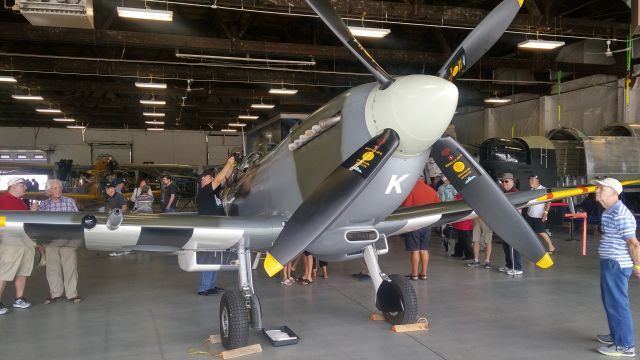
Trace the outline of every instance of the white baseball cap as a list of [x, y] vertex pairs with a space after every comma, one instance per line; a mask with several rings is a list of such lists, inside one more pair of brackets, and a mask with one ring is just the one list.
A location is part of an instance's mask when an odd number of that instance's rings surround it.
[[20, 183], [24, 184], [26, 181], [25, 179], [16, 177], [17, 178], [13, 178], [8, 181], [7, 185], [10, 186], [17, 184], [21, 184]]
[[616, 191], [618, 195], [622, 193], [623, 189], [622, 185], [621, 184], [617, 179], [611, 178], [606, 178], [602, 179], [593, 179], [592, 184], [603, 186], [611, 187], [612, 188]]

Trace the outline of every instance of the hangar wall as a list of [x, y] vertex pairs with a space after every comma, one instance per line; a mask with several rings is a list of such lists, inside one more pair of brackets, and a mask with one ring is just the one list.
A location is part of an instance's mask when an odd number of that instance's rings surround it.
[[[560, 95], [538, 97], [530, 100], [520, 100], [527, 95], [516, 94], [514, 104], [485, 109], [456, 115], [453, 121], [459, 141], [466, 144], [480, 144], [483, 140], [493, 137], [514, 137], [540, 135], [544, 136], [550, 130], [560, 126], [577, 128], [589, 135], [597, 135], [599, 130], [607, 124], [615, 122], [636, 122], [632, 116], [624, 116], [625, 112], [640, 114], [640, 106], [636, 105], [640, 100], [640, 86], [633, 89], [632, 94], [632, 100], [629, 106], [619, 103], [624, 97], [624, 89], [620, 87], [622, 83], [612, 76], [599, 75], [566, 82], [561, 85], [561, 91]], [[558, 103], [560, 107], [560, 119], [558, 119]], [[557, 91], [554, 86], [552, 90]]]
[[241, 137], [225, 135], [207, 136], [207, 132], [195, 131], [172, 131], [152, 132], [141, 130], [127, 130], [87, 129], [83, 136], [82, 131], [73, 129], [3, 127], [0, 133], [0, 148], [37, 148], [43, 150], [51, 149], [50, 158], [50, 163], [63, 159], [73, 159], [75, 164], [87, 165], [92, 163], [91, 154], [93, 146], [93, 158], [101, 154], [111, 154], [119, 163], [124, 164], [130, 163], [129, 154], [131, 150], [134, 163], [152, 162], [158, 164], [162, 163], [199, 165], [207, 164], [207, 153], [209, 157], [208, 164], [223, 164], [230, 152], [238, 151], [241, 147]]

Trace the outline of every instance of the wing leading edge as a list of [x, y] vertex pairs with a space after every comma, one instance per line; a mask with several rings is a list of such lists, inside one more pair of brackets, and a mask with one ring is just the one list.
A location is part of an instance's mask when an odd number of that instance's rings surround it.
[[[179, 250], [195, 250], [210, 251], [225, 250], [233, 247], [243, 238], [250, 242], [252, 248], [259, 249], [269, 248], [282, 228], [282, 219], [275, 217], [239, 217], [180, 215], [125, 215], [119, 225], [110, 229], [107, 224], [108, 214], [103, 213], [99, 214], [85, 212], [75, 213], [54, 213], [19, 211], [0, 212], [0, 244], [44, 245], [56, 243], [60, 246], [83, 247], [92, 250], [112, 251], [122, 249], [130, 249], [145, 251], [173, 252]], [[92, 226], [92, 219], [95, 219], [95, 226]]]

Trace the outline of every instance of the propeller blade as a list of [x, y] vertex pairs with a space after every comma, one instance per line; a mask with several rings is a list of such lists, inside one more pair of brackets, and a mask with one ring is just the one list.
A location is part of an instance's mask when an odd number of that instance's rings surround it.
[[393, 129], [385, 129], [381, 134], [371, 139], [356, 151], [330, 174], [296, 210], [292, 215], [275, 241], [264, 262], [264, 268], [269, 276], [273, 276], [281, 270], [285, 264], [292, 260], [328, 228], [354, 200], [375, 176], [380, 169], [392, 155], [399, 144], [399, 136]]
[[504, 240], [525, 256], [542, 268], [547, 268], [553, 265], [553, 261], [540, 242], [537, 236], [521, 215], [514, 208], [501, 190], [479, 164], [451, 137], [446, 137], [438, 140], [431, 148], [431, 154], [434, 160], [451, 183], [484, 222]]
[[307, 3], [313, 10], [340, 40], [358, 59], [374, 77], [380, 85], [381, 89], [385, 89], [392, 84], [394, 80], [375, 60], [351, 33], [345, 24], [335, 11], [331, 4], [328, 0], [306, 0]]
[[512, 22], [525, 0], [503, 0], [500, 4], [489, 13], [463, 41], [456, 49], [438, 72], [437, 76], [453, 81], [456, 77], [464, 72], [478, 61], [497, 41]]

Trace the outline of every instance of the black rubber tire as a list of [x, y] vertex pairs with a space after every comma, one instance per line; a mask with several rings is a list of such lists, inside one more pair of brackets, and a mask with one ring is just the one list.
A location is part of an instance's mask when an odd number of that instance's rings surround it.
[[249, 333], [249, 324], [250, 320], [249, 311], [246, 306], [244, 297], [241, 291], [237, 290], [224, 291], [220, 301], [219, 319], [220, 329], [220, 334], [223, 346], [227, 349], [232, 349], [247, 346]]
[[383, 312], [383, 315], [386, 321], [393, 325], [408, 324], [417, 322], [418, 307], [416, 294], [414, 288], [407, 278], [400, 275], [394, 274], [389, 276], [393, 284], [397, 288], [400, 299], [404, 309], [403, 311], [393, 312]]

